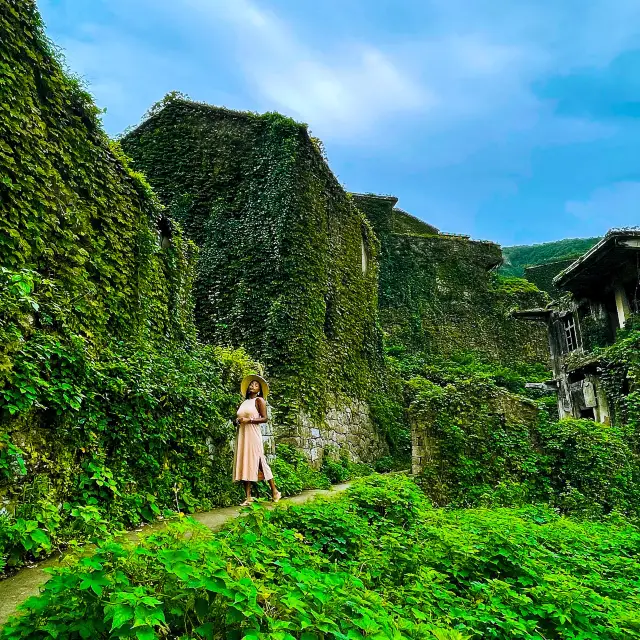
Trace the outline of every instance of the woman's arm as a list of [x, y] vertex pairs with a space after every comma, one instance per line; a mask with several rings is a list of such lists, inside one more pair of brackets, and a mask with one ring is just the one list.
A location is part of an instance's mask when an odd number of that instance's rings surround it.
[[256, 424], [260, 424], [268, 422], [267, 414], [266, 403], [262, 397], [258, 396], [256, 399], [256, 408], [260, 416], [260, 419], [251, 419], [250, 423]]

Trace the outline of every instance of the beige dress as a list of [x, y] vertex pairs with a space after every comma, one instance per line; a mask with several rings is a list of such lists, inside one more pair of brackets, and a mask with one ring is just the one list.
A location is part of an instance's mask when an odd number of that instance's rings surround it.
[[[233, 476], [233, 481], [258, 481], [258, 468], [261, 466], [265, 481], [273, 478], [273, 474], [267, 462], [264, 452], [262, 437], [261, 424], [246, 423], [239, 426], [236, 443]], [[256, 406], [256, 398], [245, 400], [240, 406], [237, 413], [238, 419], [243, 417], [257, 419], [261, 418]]]

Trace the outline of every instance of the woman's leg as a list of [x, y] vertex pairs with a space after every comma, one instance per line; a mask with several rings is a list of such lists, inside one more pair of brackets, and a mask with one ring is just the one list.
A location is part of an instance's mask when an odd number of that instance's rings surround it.
[[268, 482], [271, 488], [272, 493], [272, 497], [274, 501], [278, 501], [276, 500], [279, 499], [280, 493], [277, 489], [276, 485], [275, 484], [274, 479], [270, 479]]
[[251, 497], [251, 482], [249, 481], [245, 481], [246, 500], [249, 501], [250, 501]]
[[[279, 491], [278, 491], [273, 478], [268, 480], [268, 484], [270, 485], [272, 493], [272, 497], [274, 501], [278, 501], [281, 496]], [[259, 463], [258, 471], [264, 473], [262, 466], [262, 460], [260, 460]]]

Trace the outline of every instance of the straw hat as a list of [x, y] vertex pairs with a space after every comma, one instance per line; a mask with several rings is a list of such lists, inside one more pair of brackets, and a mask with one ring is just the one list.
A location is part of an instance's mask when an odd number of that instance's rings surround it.
[[254, 374], [252, 375], [248, 375], [243, 378], [241, 384], [241, 393], [243, 397], [246, 397], [247, 391], [249, 386], [252, 381], [257, 380], [261, 384], [263, 396], [266, 400], [269, 394], [269, 386], [266, 380], [258, 375]]

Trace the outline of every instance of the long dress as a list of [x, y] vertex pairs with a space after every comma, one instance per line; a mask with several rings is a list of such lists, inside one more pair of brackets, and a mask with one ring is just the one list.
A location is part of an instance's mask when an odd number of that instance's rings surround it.
[[[245, 423], [239, 426], [236, 443], [233, 476], [233, 481], [257, 481], [259, 467], [261, 467], [266, 481], [274, 477], [265, 457], [260, 424]], [[245, 417], [257, 420], [261, 418], [256, 406], [256, 398], [244, 400], [237, 411], [237, 418]]]

